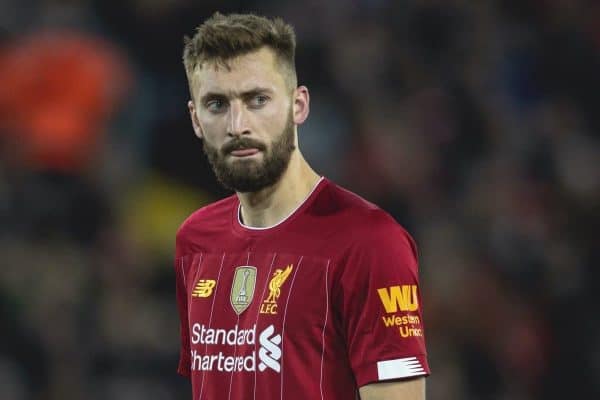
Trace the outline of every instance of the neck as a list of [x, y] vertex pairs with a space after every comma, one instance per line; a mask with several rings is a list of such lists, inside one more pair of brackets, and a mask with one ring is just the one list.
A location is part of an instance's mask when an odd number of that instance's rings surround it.
[[237, 193], [241, 206], [241, 214], [244, 224], [251, 227], [262, 228], [276, 225], [288, 216], [306, 199], [317, 183], [320, 178], [308, 164], [299, 151], [295, 150], [292, 155], [288, 167], [278, 182], [271, 186], [257, 192]]

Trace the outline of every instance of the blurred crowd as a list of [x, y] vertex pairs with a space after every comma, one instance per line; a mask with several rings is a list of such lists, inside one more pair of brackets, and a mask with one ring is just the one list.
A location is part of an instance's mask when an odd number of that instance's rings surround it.
[[183, 37], [214, 12], [248, 12], [283, 17], [296, 27], [298, 79], [311, 91], [311, 115], [299, 132], [302, 151], [320, 173], [380, 205], [409, 230], [419, 245], [426, 332], [432, 376], [428, 382], [428, 400], [600, 399], [600, 320], [596, 304], [600, 301], [600, 235], [595, 231], [600, 215], [600, 2], [593, 0], [307, 0], [303, 1], [149, 0], [1, 0], [0, 5], [0, 365], [0, 398], [14, 400], [101, 399], [121, 400], [189, 398], [189, 384], [176, 374], [179, 340], [172, 263], [175, 230], [190, 212], [228, 194], [216, 183], [191, 128], [187, 112], [188, 88], [181, 60]]

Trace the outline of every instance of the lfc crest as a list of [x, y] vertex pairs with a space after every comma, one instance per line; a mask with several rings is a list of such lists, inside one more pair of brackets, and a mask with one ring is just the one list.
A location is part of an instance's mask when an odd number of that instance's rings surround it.
[[269, 288], [270, 292], [267, 298], [263, 302], [260, 309], [260, 314], [277, 314], [277, 308], [278, 306], [277, 301], [281, 294], [281, 287], [285, 282], [288, 278], [292, 271], [294, 265], [289, 265], [284, 269], [276, 269], [269, 284]]
[[239, 315], [248, 308], [253, 298], [255, 289], [256, 277], [256, 268], [251, 266], [238, 266], [235, 271], [230, 296], [231, 304], [235, 312]]

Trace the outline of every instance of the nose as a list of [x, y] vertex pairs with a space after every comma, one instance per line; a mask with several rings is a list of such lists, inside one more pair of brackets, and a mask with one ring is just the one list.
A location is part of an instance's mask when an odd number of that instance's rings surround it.
[[228, 119], [229, 117], [228, 126], [228, 136], [237, 136], [246, 135], [250, 133], [247, 117], [247, 111], [243, 105], [240, 101], [232, 101], [230, 105]]

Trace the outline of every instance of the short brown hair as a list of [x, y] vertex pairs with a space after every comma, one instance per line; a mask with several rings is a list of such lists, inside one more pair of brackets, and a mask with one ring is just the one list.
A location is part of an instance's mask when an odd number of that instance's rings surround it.
[[233, 58], [250, 53], [266, 46], [273, 50], [279, 63], [291, 73], [292, 83], [295, 88], [296, 83], [295, 56], [296, 41], [293, 27], [279, 18], [269, 19], [269, 18], [252, 14], [234, 14], [224, 15], [217, 12], [198, 27], [193, 38], [185, 37], [184, 42], [183, 60], [191, 92], [193, 98], [192, 81], [193, 73], [207, 61], [215, 62], [227, 67], [227, 61]]

